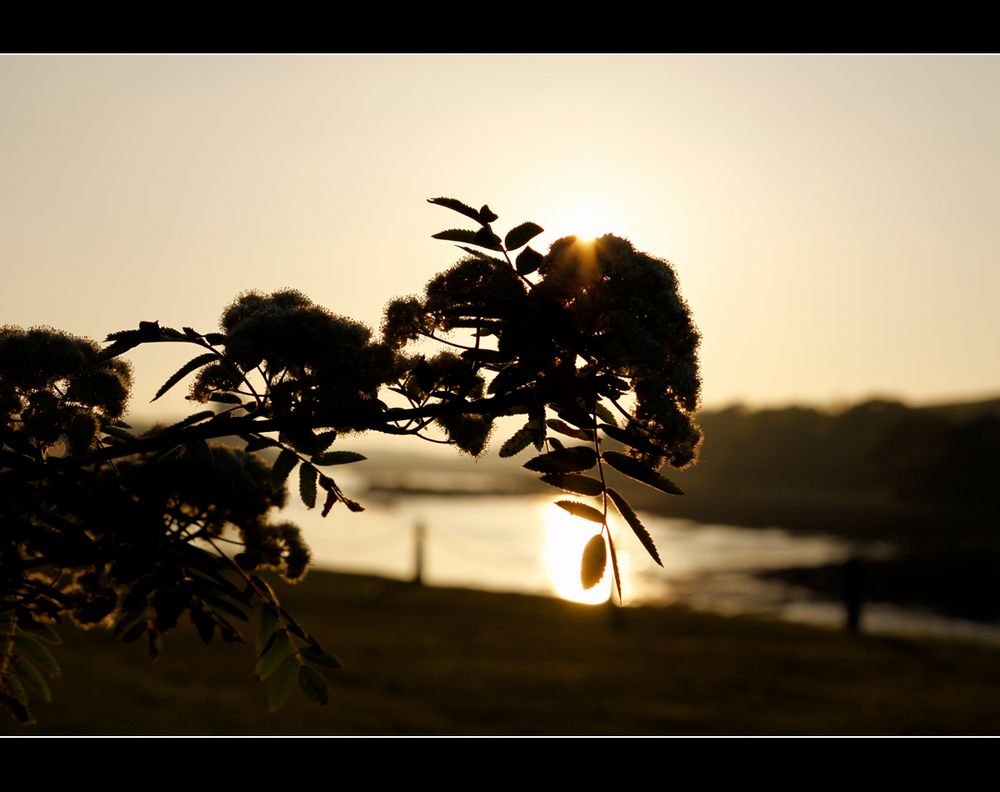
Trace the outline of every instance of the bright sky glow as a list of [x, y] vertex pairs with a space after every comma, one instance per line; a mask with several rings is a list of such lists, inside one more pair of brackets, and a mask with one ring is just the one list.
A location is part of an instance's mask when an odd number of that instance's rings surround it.
[[[458, 218], [424, 200], [441, 194], [495, 209], [500, 232], [529, 219], [547, 228], [541, 246], [571, 232], [587, 237], [610, 231], [629, 237], [638, 248], [673, 262], [701, 330], [705, 405], [827, 403], [881, 394], [921, 402], [986, 396], [1000, 391], [1000, 233], [1000, 58], [993, 56], [348, 56], [0, 56], [0, 251], [0, 323], [47, 324], [96, 338], [147, 320], [213, 330], [223, 307], [244, 289], [299, 288], [330, 309], [378, 326], [383, 304], [394, 295], [413, 293], [460, 254], [450, 244], [429, 239]], [[160, 383], [187, 359], [183, 350], [143, 350], [132, 358], [138, 374], [134, 409], [141, 411]], [[187, 410], [181, 389], [167, 409]]]

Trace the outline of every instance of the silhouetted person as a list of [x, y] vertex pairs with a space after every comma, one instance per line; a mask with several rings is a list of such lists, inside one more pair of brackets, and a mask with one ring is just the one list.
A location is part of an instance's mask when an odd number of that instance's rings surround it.
[[423, 574], [425, 542], [425, 526], [423, 522], [415, 523], [414, 546], [414, 568], [415, 566], [413, 584], [419, 586], [423, 585]]

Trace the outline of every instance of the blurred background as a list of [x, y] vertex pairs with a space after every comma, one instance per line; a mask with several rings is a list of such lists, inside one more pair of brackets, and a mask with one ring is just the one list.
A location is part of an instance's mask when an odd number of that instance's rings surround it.
[[[0, 323], [52, 326], [96, 339], [144, 320], [213, 331], [223, 308], [243, 290], [299, 289], [324, 306], [378, 328], [386, 301], [415, 292], [461, 253], [430, 235], [455, 225], [456, 216], [425, 201], [440, 194], [494, 209], [501, 231], [530, 219], [546, 228], [539, 249], [566, 234], [615, 233], [674, 265], [702, 337], [704, 447], [697, 467], [671, 475], [688, 493], [676, 498], [636, 487], [629, 495], [659, 547], [664, 568], [654, 565], [625, 526], [616, 524], [625, 606], [675, 606], [726, 615], [749, 614], [885, 637], [929, 635], [995, 645], [1000, 635], [1000, 489], [1000, 266], [1000, 148], [1000, 59], [994, 56], [346, 55], [306, 56], [7, 56], [0, 58], [0, 192]], [[377, 588], [419, 578], [424, 584], [539, 595], [608, 609], [609, 580], [587, 593], [579, 587], [579, 557], [591, 531], [577, 526], [519, 465], [494, 453], [516, 424], [500, 424], [491, 453], [478, 462], [416, 439], [343, 438], [337, 446], [368, 455], [337, 480], [367, 511], [322, 517], [292, 504], [290, 517], [305, 527], [319, 568], [362, 575]], [[187, 359], [184, 350], [145, 348], [135, 355], [134, 424], [190, 413], [182, 387], [150, 406], [156, 388]], [[727, 730], [723, 708], [718, 719], [636, 720], [633, 731]], [[996, 730], [1000, 709], [988, 707], [955, 731]], [[455, 722], [427, 721], [425, 730], [472, 731], [467, 714]], [[890, 718], [881, 731], [921, 729]], [[510, 730], [532, 733], [531, 724], [512, 718]], [[578, 731], [566, 720], [545, 730]], [[763, 728], [729, 720], [734, 731]]]

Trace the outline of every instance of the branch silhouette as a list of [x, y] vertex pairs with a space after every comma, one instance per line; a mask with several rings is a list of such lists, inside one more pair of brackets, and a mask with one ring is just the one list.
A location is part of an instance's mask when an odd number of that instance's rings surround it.
[[[256, 611], [254, 676], [268, 682], [267, 707], [277, 710], [296, 689], [320, 704], [328, 699], [326, 675], [340, 664], [282, 605], [261, 572], [271, 570], [294, 582], [305, 575], [311, 556], [296, 526], [269, 518], [287, 502], [288, 480], [297, 469], [298, 495], [308, 508], [363, 510], [335, 481], [335, 468], [365, 460], [342, 445], [342, 436], [372, 431], [451, 444], [475, 457], [484, 453], [498, 417], [523, 414], [525, 425], [500, 445], [501, 457], [513, 457], [533, 446], [536, 454], [523, 465], [547, 484], [584, 500], [558, 500], [564, 510], [594, 523], [595, 532], [581, 558], [581, 581], [591, 588], [606, 575], [608, 555], [620, 599], [621, 587], [608, 513], [616, 508], [657, 564], [659, 553], [635, 512], [612, 486], [612, 475], [624, 475], [671, 495], [681, 491], [658, 471], [666, 463], [679, 469], [693, 463], [702, 436], [693, 416], [699, 400], [698, 335], [670, 264], [636, 251], [627, 240], [608, 235], [590, 242], [564, 237], [543, 254], [527, 245], [544, 230], [533, 222], [520, 223], [502, 237], [492, 229], [498, 215], [446, 197], [429, 200], [476, 223], [477, 229], [450, 228], [433, 236], [458, 243], [464, 258], [429, 282], [423, 295], [390, 301], [379, 337], [354, 320], [335, 315], [295, 290], [243, 293], [223, 311], [219, 333], [140, 322], [138, 328], [110, 333], [104, 347], [50, 328], [0, 327], [0, 705], [19, 721], [30, 721], [32, 700], [50, 700], [59, 625], [106, 625], [125, 641], [145, 639], [154, 660], [185, 612], [203, 641], [246, 642], [237, 625]], [[199, 352], [161, 386], [153, 402], [190, 377], [189, 398], [206, 407], [175, 424], [135, 437], [123, 419], [132, 381], [122, 355], [155, 343], [193, 344]], [[417, 339], [431, 339], [446, 348], [432, 356], [407, 352]], [[259, 455], [265, 449], [277, 454], [269, 464]], [[389, 393], [406, 406], [388, 406]]]

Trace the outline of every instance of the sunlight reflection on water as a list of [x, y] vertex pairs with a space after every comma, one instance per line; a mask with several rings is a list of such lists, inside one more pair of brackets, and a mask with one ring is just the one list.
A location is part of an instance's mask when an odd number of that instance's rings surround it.
[[[426, 526], [423, 578], [429, 584], [542, 594], [593, 603], [606, 602], [611, 590], [610, 567], [599, 584], [586, 593], [578, 581], [582, 548], [600, 527], [569, 515], [544, 496], [405, 496], [380, 504], [367, 500], [367, 511], [352, 515], [338, 505], [326, 520], [298, 504], [290, 507], [288, 516], [302, 525], [318, 568], [383, 575], [407, 580], [415, 575], [415, 525]], [[732, 599], [761, 597], [765, 587], [746, 572], [838, 562], [847, 557], [847, 546], [836, 538], [794, 536], [778, 529], [758, 530], [703, 524], [643, 514], [642, 519], [658, 547], [664, 565], [662, 569], [652, 560], [626, 524], [615, 515], [609, 523], [615, 543], [626, 605], [678, 602], [712, 607], [711, 598]], [[778, 584], [770, 584], [771, 595]]]

